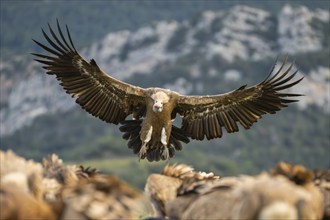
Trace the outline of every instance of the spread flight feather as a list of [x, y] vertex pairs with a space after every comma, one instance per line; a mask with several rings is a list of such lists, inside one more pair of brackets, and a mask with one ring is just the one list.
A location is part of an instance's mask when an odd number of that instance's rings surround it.
[[[247, 88], [246, 85], [228, 93], [209, 96], [186, 96], [170, 90], [159, 88], [143, 88], [125, 83], [110, 76], [100, 69], [93, 58], [89, 63], [77, 52], [70, 35], [68, 27], [66, 25], [66, 38], [57, 20], [57, 35], [49, 24], [49, 35], [42, 29], [43, 34], [50, 47], [33, 40], [37, 44], [51, 55], [33, 53], [37, 61], [44, 64], [43, 68], [47, 70], [47, 74], [55, 75], [60, 84], [76, 101], [81, 107], [94, 116], [109, 123], [118, 124], [123, 124], [120, 129], [124, 133], [123, 138], [129, 140], [128, 145], [142, 159], [146, 158], [150, 161], [166, 160], [174, 156], [174, 151], [182, 149], [181, 142], [188, 143], [190, 138], [200, 140], [218, 138], [222, 137], [223, 129], [230, 133], [239, 131], [238, 122], [247, 130], [263, 115], [268, 113], [273, 114], [285, 107], [290, 103], [298, 101], [290, 98], [300, 96], [300, 94], [282, 93], [280, 92], [299, 83], [303, 79], [292, 80], [298, 71], [292, 73], [293, 63], [286, 69], [287, 57], [274, 75], [275, 65], [266, 79], [257, 85]], [[183, 117], [181, 129], [171, 124], [177, 113]], [[153, 127], [151, 137], [146, 138], [151, 127]], [[126, 120], [128, 115], [132, 115], [133, 120]]]

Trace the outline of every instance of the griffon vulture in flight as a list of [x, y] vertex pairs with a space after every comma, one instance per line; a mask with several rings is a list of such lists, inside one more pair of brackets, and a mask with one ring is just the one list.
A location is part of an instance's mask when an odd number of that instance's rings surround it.
[[[50, 46], [46, 46], [34, 40], [37, 44], [52, 55], [32, 53], [37, 57], [36, 61], [44, 64], [43, 68], [47, 70], [47, 74], [55, 75], [60, 84], [76, 101], [81, 107], [94, 116], [106, 122], [116, 124], [121, 123], [120, 131], [124, 132], [123, 138], [128, 140], [128, 147], [142, 159], [146, 158], [150, 161], [166, 160], [174, 156], [175, 150], [182, 150], [181, 142], [188, 143], [190, 138], [198, 140], [220, 138], [223, 134], [223, 128], [229, 133], [239, 131], [238, 122], [247, 130], [264, 114], [274, 114], [289, 103], [299, 101], [286, 98], [299, 96], [299, 94], [281, 93], [280, 91], [291, 87], [299, 83], [302, 79], [294, 81], [292, 79], [298, 71], [291, 73], [293, 63], [285, 70], [286, 59], [276, 73], [272, 74], [274, 67], [268, 77], [257, 85], [247, 88], [246, 85], [228, 93], [208, 96], [187, 96], [171, 90], [160, 88], [143, 88], [125, 83], [110, 76], [102, 70], [93, 59], [88, 62], [78, 53], [73, 43], [67, 25], [66, 29], [66, 37], [62, 31], [58, 21], [57, 22], [58, 34], [49, 26], [50, 36], [42, 30], [44, 36]], [[183, 117], [181, 128], [175, 127], [172, 123], [178, 113]], [[128, 115], [132, 115], [132, 119], [126, 119]]]

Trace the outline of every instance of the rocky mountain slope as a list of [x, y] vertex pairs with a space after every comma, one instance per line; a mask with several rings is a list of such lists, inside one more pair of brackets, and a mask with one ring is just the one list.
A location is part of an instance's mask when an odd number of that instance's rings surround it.
[[[276, 56], [287, 53], [292, 57], [297, 57], [297, 66], [300, 74], [305, 76], [305, 80], [295, 88], [299, 92], [307, 95], [298, 104], [302, 109], [312, 104], [319, 106], [326, 113], [330, 112], [329, 99], [330, 75], [329, 63], [324, 59], [318, 63], [313, 63], [307, 68], [300, 68], [304, 63], [299, 57], [306, 59], [314, 54], [329, 54], [329, 12], [321, 9], [311, 10], [303, 6], [284, 6], [279, 14], [275, 15], [260, 9], [239, 5], [227, 11], [205, 11], [193, 20], [181, 22], [173, 21], [164, 21], [152, 23], [135, 31], [126, 30], [109, 33], [99, 42], [95, 42], [89, 47], [81, 50], [84, 57], [95, 59], [100, 67], [116, 78], [123, 80], [134, 81], [134, 76], [141, 74], [154, 76], [165, 68], [179, 62], [183, 59], [193, 58], [197, 53], [206, 62], [218, 62], [225, 65], [223, 69], [207, 68], [200, 62], [192, 62], [186, 74], [176, 75], [160, 76], [161, 82], [143, 82], [141, 86], [164, 86], [186, 94], [195, 93], [220, 92], [207, 89], [208, 85], [201, 79], [206, 75], [211, 78], [221, 74], [227, 82], [246, 83], [247, 76], [239, 66], [243, 63], [274, 61]], [[9, 61], [1, 61], [0, 66], [1, 91], [0, 102], [0, 136], [9, 135], [26, 125], [31, 124], [36, 117], [45, 114], [67, 111], [75, 105], [73, 100], [63, 91], [54, 78], [46, 75], [39, 65], [32, 61], [32, 56], [21, 56]], [[36, 33], [36, 39], [41, 39], [41, 33]], [[257, 83], [252, 78], [248, 80]], [[74, 39], [80, 37], [72, 35]]]

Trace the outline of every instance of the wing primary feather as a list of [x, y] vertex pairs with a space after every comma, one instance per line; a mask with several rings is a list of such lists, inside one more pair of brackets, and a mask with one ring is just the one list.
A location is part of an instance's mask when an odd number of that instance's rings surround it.
[[33, 41], [45, 50], [55, 55], [60, 57], [61, 55], [61, 54], [54, 50], [44, 45], [33, 39], [32, 38]]
[[46, 69], [51, 71], [57, 75], [58, 76], [75, 75], [79, 75], [79, 72], [78, 72], [72, 67], [62, 65], [64, 66], [61, 66], [50, 65], [46, 67]]
[[306, 96], [302, 94], [285, 93], [278, 93], [278, 96], [283, 97], [293, 97], [302, 96]]
[[[47, 70], [48, 70], [47, 73], [47, 74], [52, 75], [56, 74], [54, 75], [59, 76], [64, 76], [68, 74], [73, 74], [77, 75], [76, 71], [75, 73], [74, 70], [70, 69], [57, 68], [53, 68], [48, 66], [46, 67], [42, 67]], [[57, 71], [61, 71], [61, 73], [60, 73]]]
[[80, 74], [78, 73], [77, 73], [75, 69], [71, 67], [61, 66], [48, 65], [46, 68], [47, 70], [52, 71], [53, 74], [56, 74], [56, 76], [61, 76], [72, 75], [76, 75], [76, 76]]
[[51, 66], [55, 63], [53, 61], [49, 61], [37, 59], [34, 59], [34, 60], [43, 64], [49, 65], [47, 67]]
[[275, 62], [272, 66], [270, 71], [268, 75], [265, 79], [266, 80], [263, 80], [261, 84], [262, 84], [267, 81], [272, 74], [274, 70], [276, 65], [277, 65], [278, 57], [280, 56], [277, 56]]
[[286, 54], [284, 61], [281, 66], [273, 76], [271, 78], [270, 76], [266, 78], [267, 79], [262, 82], [263, 84], [265, 81], [269, 82], [273, 80], [273, 79], [277, 77], [277, 76], [282, 70], [287, 61], [288, 56]]
[[67, 34], [72, 47], [76, 53], [78, 51], [76, 50], [72, 40], [71, 37], [67, 24], [66, 26]]
[[276, 83], [272, 83], [273, 88], [277, 89], [276, 88], [277, 86], [282, 85], [286, 83], [292, 79], [293, 77], [294, 79], [294, 77], [297, 73], [297, 71], [295, 71], [292, 75], [288, 76], [285, 80], [284, 78], [283, 80]]
[[34, 53], [30, 53], [34, 56], [35, 56], [46, 59], [58, 62], [60, 61], [58, 58], [45, 55], [41, 54]]
[[41, 29], [44, 37], [45, 37], [48, 43], [54, 47], [52, 48], [55, 48], [58, 52], [62, 53], [62, 55], [67, 53], [64, 51], [50, 39], [43, 29]]
[[278, 82], [284, 78], [291, 70], [294, 64], [294, 62], [292, 62], [290, 66], [289, 66], [285, 72], [278, 77], [273, 79], [273, 80], [268, 81], [268, 83], [270, 83], [272, 85], [276, 84]]
[[67, 47], [70, 51], [74, 51], [77, 52], [71, 48], [67, 42], [64, 36], [59, 23], [58, 18], [57, 21], [57, 25], [58, 31], [62, 39], [62, 40]]
[[297, 84], [304, 79], [303, 77], [301, 78], [300, 79], [289, 84], [284, 85], [276, 88], [276, 90], [279, 90], [277, 91], [289, 88]]
[[53, 30], [52, 29], [49, 23], [48, 22], [48, 27], [51, 34], [57, 43], [67, 52], [68, 52], [71, 50], [68, 48], [63, 44], [62, 43], [57, 37]]
[[282, 99], [280, 100], [284, 103], [293, 103], [298, 101], [300, 100], [293, 100], [289, 99], [291, 100], [287, 99]]

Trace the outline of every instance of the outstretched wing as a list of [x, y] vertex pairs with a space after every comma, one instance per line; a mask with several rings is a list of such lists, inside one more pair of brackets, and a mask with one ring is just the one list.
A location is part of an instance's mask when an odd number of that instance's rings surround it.
[[76, 98], [76, 102], [84, 109], [91, 114], [107, 122], [117, 124], [122, 121], [130, 114], [137, 112], [142, 115], [141, 110], [145, 109], [145, 90], [141, 88], [122, 82], [111, 77], [100, 69], [92, 58], [89, 63], [81, 57], [74, 46], [67, 26], [66, 25], [67, 34], [66, 38], [62, 32], [58, 21], [57, 20], [58, 36], [48, 24], [52, 39], [42, 30], [43, 34], [45, 38], [52, 47], [48, 47], [34, 40], [40, 47], [49, 52], [53, 56], [32, 53], [39, 58], [34, 60], [46, 65], [42, 67], [46, 69], [48, 74], [56, 76], [60, 83], [67, 92]]
[[211, 96], [180, 96], [177, 103], [176, 111], [183, 116], [182, 125], [182, 129], [186, 131], [193, 139], [203, 140], [205, 135], [207, 139], [220, 138], [222, 135], [222, 126], [230, 133], [239, 131], [237, 123], [238, 121], [245, 129], [249, 129], [262, 115], [267, 113], [274, 114], [289, 103], [299, 101], [286, 98], [300, 96], [300, 94], [279, 93], [281, 91], [291, 87], [300, 82], [303, 78], [299, 79], [295, 81], [291, 81], [298, 71], [289, 74], [293, 66], [293, 62], [285, 71], [283, 69], [287, 59], [283, 63], [276, 73], [272, 75], [275, 65], [274, 65], [270, 74], [264, 81], [252, 87], [246, 88], [246, 85], [228, 93]]

